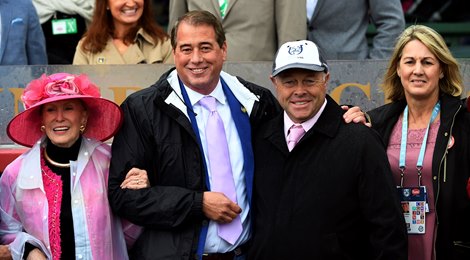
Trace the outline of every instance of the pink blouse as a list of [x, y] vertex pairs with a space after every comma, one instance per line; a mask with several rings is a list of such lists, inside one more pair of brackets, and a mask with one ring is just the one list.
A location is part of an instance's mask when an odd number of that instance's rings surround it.
[[[437, 135], [440, 124], [440, 120], [435, 120], [431, 125], [429, 130], [422, 171], [421, 185], [426, 187], [428, 195], [429, 212], [426, 215], [425, 229], [426, 231], [425, 235], [413, 234], [408, 235], [408, 260], [431, 260], [435, 259], [435, 254], [433, 248], [435, 237], [436, 225], [435, 202], [432, 177], [432, 159]], [[403, 186], [418, 186], [418, 178], [416, 166], [420, 150], [426, 130], [426, 128], [422, 129], [409, 129], [408, 134], [406, 158], [406, 167]], [[402, 125], [402, 118], [401, 116], [393, 129], [388, 146], [387, 153], [391, 167], [395, 184], [400, 186], [400, 177], [399, 160]]]

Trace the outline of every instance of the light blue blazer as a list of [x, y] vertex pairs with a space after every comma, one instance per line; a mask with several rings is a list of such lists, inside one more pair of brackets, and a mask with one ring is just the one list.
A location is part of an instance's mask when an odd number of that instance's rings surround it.
[[47, 56], [44, 35], [38, 17], [37, 13], [31, 1], [32, 0], [0, 0], [1, 33], [0, 44], [0, 65], [24, 65], [47, 64]]

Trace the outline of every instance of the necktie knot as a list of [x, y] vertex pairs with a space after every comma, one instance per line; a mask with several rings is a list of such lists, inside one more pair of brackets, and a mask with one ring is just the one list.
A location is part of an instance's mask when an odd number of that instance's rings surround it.
[[298, 142], [303, 135], [304, 135], [305, 131], [301, 125], [294, 125], [290, 128], [288, 138], [288, 146], [290, 152]]
[[216, 103], [216, 99], [214, 97], [210, 96], [204, 96], [199, 102], [201, 105], [202, 106], [208, 110], [208, 111], [212, 112], [216, 111], [217, 104]]

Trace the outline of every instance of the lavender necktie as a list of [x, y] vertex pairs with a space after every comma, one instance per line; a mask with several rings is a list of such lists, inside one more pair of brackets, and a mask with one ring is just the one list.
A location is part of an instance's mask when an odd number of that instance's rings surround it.
[[[235, 187], [231, 166], [227, 141], [223, 123], [216, 109], [216, 98], [207, 95], [198, 102], [210, 112], [206, 125], [206, 134], [208, 162], [211, 172], [211, 190], [224, 193], [228, 198], [235, 202], [237, 202]], [[218, 223], [218, 236], [233, 245], [241, 234], [242, 228], [240, 216], [238, 216], [230, 223], [222, 224]]]
[[287, 135], [288, 147], [289, 151], [291, 151], [295, 146], [301, 138], [304, 135], [305, 131], [301, 125], [292, 125], [292, 127], [290, 128], [288, 136]]

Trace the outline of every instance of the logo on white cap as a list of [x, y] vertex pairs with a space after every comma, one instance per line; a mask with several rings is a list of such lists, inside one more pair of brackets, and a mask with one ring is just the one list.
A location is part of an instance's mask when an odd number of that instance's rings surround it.
[[281, 72], [285, 70], [294, 68], [298, 68], [322, 72], [323, 71], [327, 72], [328, 70], [327, 64], [325, 63], [321, 57], [317, 46], [313, 42], [306, 40], [299, 40], [301, 41], [296, 41], [284, 43], [279, 49], [276, 56], [273, 66], [273, 71], [272, 75], [275, 76]]
[[290, 47], [292, 46], [287, 46], [288, 48], [288, 53], [292, 55], [298, 55], [302, 53], [303, 49], [303, 45], [298, 45], [300, 46], [296, 46]]

